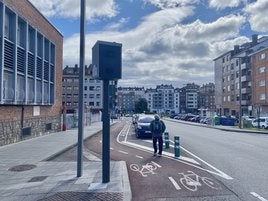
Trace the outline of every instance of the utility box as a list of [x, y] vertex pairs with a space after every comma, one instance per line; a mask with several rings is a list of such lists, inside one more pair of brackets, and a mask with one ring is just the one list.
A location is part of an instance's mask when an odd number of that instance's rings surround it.
[[97, 41], [93, 47], [92, 50], [92, 66], [93, 64], [92, 74], [93, 78], [103, 80], [117, 80], [122, 78], [122, 44], [113, 42], [99, 41]]

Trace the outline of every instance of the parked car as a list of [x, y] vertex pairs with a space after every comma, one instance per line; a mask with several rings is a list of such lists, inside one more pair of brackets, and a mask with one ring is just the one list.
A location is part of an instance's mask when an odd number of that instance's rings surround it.
[[152, 116], [140, 116], [136, 122], [134, 126], [135, 126], [135, 133], [137, 138], [146, 137], [152, 137], [152, 134], [150, 128], [150, 124], [154, 119], [154, 117]]
[[268, 117], [259, 117], [261, 118], [257, 118], [252, 121], [252, 126], [254, 127], [258, 127], [259, 124], [260, 126], [260, 128], [267, 129], [268, 127]]

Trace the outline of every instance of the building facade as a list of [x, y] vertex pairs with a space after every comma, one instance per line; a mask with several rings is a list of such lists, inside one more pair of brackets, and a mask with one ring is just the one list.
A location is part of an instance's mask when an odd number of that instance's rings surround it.
[[253, 94], [253, 102], [252, 106], [253, 114], [256, 116], [267, 116], [268, 114], [268, 87], [267, 89], [268, 83], [268, 47], [263, 47], [254, 52], [249, 56], [251, 56], [252, 72], [253, 83], [252, 88]]
[[[79, 106], [79, 73], [80, 69], [77, 64], [73, 67], [66, 66], [63, 70], [62, 89], [62, 100], [66, 107], [67, 111], [67, 113], [73, 113], [78, 110]], [[85, 66], [84, 88], [83, 90], [84, 100], [84, 104], [86, 108], [98, 109], [102, 109], [103, 88], [102, 85], [103, 85], [101, 80], [96, 80], [92, 78], [91, 70], [90, 67]]]
[[198, 103], [199, 95], [199, 90], [200, 86], [194, 83], [189, 83], [185, 86], [181, 88], [180, 89], [180, 109], [181, 113], [190, 113], [197, 114], [198, 112], [199, 107]]
[[[157, 85], [155, 89], [150, 88], [145, 91], [146, 99], [148, 104], [148, 108], [150, 112], [159, 113], [167, 113], [165, 114], [178, 113], [179, 111], [179, 102], [178, 91], [175, 91], [175, 88], [171, 85], [165, 85], [161, 84], [163, 85]], [[176, 100], [177, 97], [177, 102]]]
[[125, 114], [129, 113], [133, 113], [135, 109], [135, 103], [140, 100], [138, 99], [145, 98], [145, 91], [144, 87], [118, 87], [117, 90], [117, 104], [116, 108], [119, 114], [120, 113]]
[[254, 105], [253, 101], [253, 97], [256, 91], [254, 80], [252, 76], [252, 60], [251, 55], [260, 49], [260, 48], [267, 47], [268, 41], [266, 36], [258, 39], [257, 35], [252, 35], [252, 41], [239, 46], [235, 45], [233, 50], [227, 52], [214, 60], [215, 84], [215, 102], [217, 114], [220, 115], [231, 116], [247, 115], [249, 116], [254, 115], [253, 107]]
[[1, 54], [0, 67], [0, 120], [1, 124], [0, 133], [0, 145], [8, 144], [47, 133], [57, 131], [61, 129], [61, 114], [62, 110], [61, 91], [62, 69], [62, 58], [63, 36], [28, 0], [2, 0], [0, 3], [0, 50]]

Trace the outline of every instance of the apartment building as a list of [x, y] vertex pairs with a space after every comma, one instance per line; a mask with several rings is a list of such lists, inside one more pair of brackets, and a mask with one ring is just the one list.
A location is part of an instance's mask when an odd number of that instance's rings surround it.
[[200, 87], [199, 92], [199, 108], [207, 109], [207, 110], [211, 111], [215, 111], [215, 84], [213, 83], [207, 83], [209, 84], [204, 84]]
[[[173, 86], [171, 85], [165, 85], [161, 84], [163, 85], [157, 85], [155, 89], [149, 88], [151, 89], [146, 89], [145, 93], [147, 102], [148, 102], [148, 108], [150, 112], [161, 113], [177, 113], [179, 109], [179, 108], [175, 106], [175, 99], [176, 101], [175, 95], [178, 94], [177, 90], [175, 94], [175, 90]], [[177, 100], [177, 105], [178, 107], [179, 103]], [[179, 99], [178, 97], [177, 95], [177, 99]]]
[[117, 90], [117, 104], [116, 108], [119, 113], [127, 114], [128, 113], [133, 113], [135, 109], [135, 103], [141, 98], [145, 98], [145, 91], [144, 87], [118, 87]]
[[[79, 68], [77, 64], [73, 67], [66, 66], [63, 70], [62, 91], [62, 100], [66, 107], [67, 111], [67, 113], [72, 113], [76, 111], [78, 111], [79, 105]], [[85, 66], [84, 88], [83, 90], [85, 107], [90, 108], [98, 109], [102, 109], [102, 99], [103, 97], [102, 92], [103, 94], [102, 86], [102, 82], [103, 81], [99, 80], [92, 79], [91, 71], [90, 67]]]
[[197, 114], [198, 112], [199, 107], [198, 103], [199, 95], [199, 90], [200, 86], [194, 83], [189, 83], [185, 86], [181, 88], [180, 89], [179, 95], [180, 97], [180, 109], [181, 113], [190, 113]]
[[62, 100], [63, 104], [65, 104], [67, 112], [68, 113], [72, 113], [76, 110], [78, 110], [79, 94], [79, 70], [78, 65], [75, 65], [75, 67], [71, 67], [67, 66], [63, 69], [62, 76]]
[[257, 115], [266, 116], [268, 115], [268, 87], [267, 89], [268, 81], [268, 46], [264, 47], [265, 46], [262, 46], [254, 52], [248, 56], [252, 57], [251, 58], [252, 72], [252, 79], [253, 81], [252, 90], [254, 93], [252, 94], [253, 98], [252, 107], [253, 105], [253, 114], [257, 116]]
[[238, 116], [241, 111], [241, 115], [251, 115], [254, 113], [253, 108], [253, 101], [252, 97], [255, 92], [252, 87], [254, 85], [252, 77], [252, 64], [250, 54], [256, 52], [259, 48], [263, 47], [267, 47], [268, 38], [266, 36], [258, 39], [257, 35], [252, 35], [252, 41], [241, 45], [235, 45], [233, 50], [231, 50], [215, 59], [214, 60], [215, 84], [215, 102], [217, 114], [221, 115], [230, 116], [228, 115]]
[[62, 58], [63, 36], [28, 0], [22, 0], [18, 1], [10, 0], [2, 0], [0, 3], [0, 50], [1, 54], [0, 81], [0, 120], [1, 124], [0, 133], [0, 146], [33, 137], [60, 130], [61, 128], [61, 113], [62, 107], [61, 92], [62, 70]]

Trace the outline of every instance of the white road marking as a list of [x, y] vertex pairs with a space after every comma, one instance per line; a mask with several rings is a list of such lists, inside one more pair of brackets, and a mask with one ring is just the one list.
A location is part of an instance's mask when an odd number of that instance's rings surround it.
[[110, 150], [114, 150], [114, 148], [110, 147]]
[[143, 159], [143, 157], [138, 155], [135, 156], [138, 158]]
[[[233, 179], [232, 177], [223, 172], [218, 169], [200, 158], [194, 154], [187, 150], [181, 146], [180, 147], [180, 148], [194, 157], [211, 168], [215, 170], [216, 171], [213, 171], [203, 168], [199, 166], [195, 165], [197, 163], [194, 159], [191, 159], [193, 162], [189, 163], [189, 160], [184, 160], [186, 159], [182, 157], [176, 158], [174, 159], [174, 155], [168, 152], [163, 152], [163, 156], [174, 160], [179, 160], [179, 161], [183, 163], [197, 168], [221, 177], [226, 179], [229, 180]], [[119, 144], [123, 144], [137, 149], [153, 153], [153, 148], [151, 148], [134, 143], [126, 141], [119, 141], [119, 138], [123, 131], [126, 126], [120, 131], [120, 132], [117, 137], [117, 141]], [[128, 135], [129, 131], [129, 128], [128, 130], [126, 135]], [[175, 143], [172, 141], [171, 140], [169, 141], [174, 143], [173, 144]], [[172, 157], [170, 156], [171, 154], [172, 156]], [[194, 162], [195, 163], [194, 165], [193, 163]], [[188, 159], [190, 158], [186, 158]]]
[[250, 194], [262, 201], [267, 201], [267, 199], [266, 199], [254, 192], [250, 192]]
[[125, 136], [124, 142], [128, 141], [127, 140], [128, 134], [131, 126], [130, 123], [127, 131], [127, 132]]
[[[179, 159], [193, 163], [198, 165], [202, 165], [199, 163], [195, 160], [194, 159], [182, 156], [180, 156]], [[164, 152], [165, 154], [166, 155], [170, 157], [174, 157], [174, 153]], [[142, 140], [144, 141], [152, 144], [152, 140]], [[174, 146], [172, 145], [169, 146], [174, 148]]]
[[121, 150], [117, 151], [124, 154], [128, 154], [129, 153]]
[[[165, 157], [170, 158], [170, 159], [179, 161], [183, 163], [199, 169], [219, 176], [226, 179], [234, 179], [221, 171], [217, 172], [217, 168], [215, 168], [216, 172], [214, 171], [209, 170], [196, 165], [192, 163], [189, 163], [189, 161], [184, 161], [182, 157], [176, 158], [174, 158], [174, 154], [173, 154], [166, 152], [162, 152], [162, 157]], [[152, 153], [153, 152], [153, 148], [151, 148], [144, 146], [140, 145], [130, 142], [126, 141], [128, 142], [118, 142], [127, 146], [128, 146], [141, 150]]]
[[163, 167], [162, 166], [153, 161], [150, 162], [159, 168]]
[[[232, 177], [221, 171], [215, 167], [203, 160], [202, 159], [191, 152], [187, 150], [181, 146], [180, 147], [180, 148], [194, 157], [203, 163], [207, 165], [213, 169], [215, 170], [222, 175], [222, 177], [229, 180], [233, 179]], [[172, 142], [174, 143], [173, 140]]]
[[180, 190], [181, 188], [178, 184], [172, 177], [168, 177], [169, 179], [176, 189], [176, 190]]

